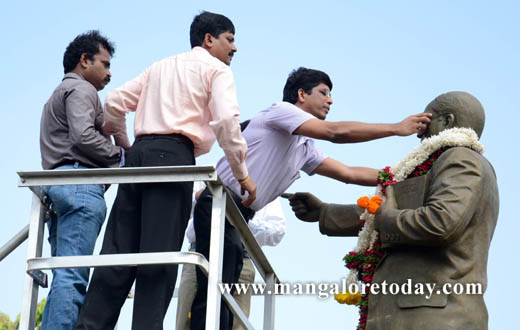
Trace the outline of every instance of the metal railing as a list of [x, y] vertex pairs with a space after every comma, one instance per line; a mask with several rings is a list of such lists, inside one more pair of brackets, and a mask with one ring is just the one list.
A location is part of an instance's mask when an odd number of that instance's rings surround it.
[[[45, 284], [47, 275], [40, 271], [45, 269], [68, 268], [153, 265], [158, 264], [192, 264], [197, 266], [208, 275], [208, 284], [206, 330], [219, 330], [221, 297], [223, 297], [238, 321], [247, 329], [254, 329], [232, 295], [220, 292], [218, 285], [222, 278], [223, 251], [225, 216], [237, 228], [249, 255], [266, 284], [264, 307], [264, 315], [263, 330], [274, 330], [275, 296], [274, 286], [280, 281], [240, 213], [238, 208], [218, 177], [214, 166], [172, 166], [170, 167], [154, 167], [107, 169], [64, 170], [18, 172], [20, 179], [18, 186], [30, 188], [34, 192], [29, 225], [16, 235], [0, 249], [0, 261], [28, 237], [27, 260], [21, 316], [19, 330], [34, 330], [35, 314], [39, 286]], [[179, 182], [187, 181], [204, 181], [213, 195], [212, 218], [210, 241], [210, 256], [209, 260], [199, 253], [193, 252], [167, 252], [60, 257], [42, 258], [42, 251], [44, 231], [45, 198], [41, 186], [60, 185], [140, 183]]]

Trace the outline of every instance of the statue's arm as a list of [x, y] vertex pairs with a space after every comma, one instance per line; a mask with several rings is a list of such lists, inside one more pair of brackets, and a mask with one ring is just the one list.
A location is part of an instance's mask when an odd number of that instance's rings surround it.
[[484, 188], [483, 183], [483, 168], [481, 156], [469, 149], [457, 147], [447, 150], [436, 162], [429, 173], [431, 176], [430, 185], [427, 191], [424, 206], [416, 209], [399, 210], [390, 206], [393, 203], [384, 203], [376, 214], [375, 225], [379, 232], [384, 247], [399, 245], [426, 245], [435, 246], [446, 245], [458, 239], [465, 230], [479, 205]]
[[348, 205], [330, 204], [324, 203], [311, 193], [298, 192], [293, 194], [283, 194], [282, 197], [289, 199], [290, 205], [297, 218], [305, 222], [319, 222], [320, 232], [325, 235], [332, 236], [356, 236], [361, 228], [360, 215], [363, 211], [356, 205]]
[[357, 205], [329, 204], [324, 204], [321, 208], [319, 219], [319, 227], [322, 234], [330, 236], [357, 236], [361, 228], [360, 216], [362, 211]]

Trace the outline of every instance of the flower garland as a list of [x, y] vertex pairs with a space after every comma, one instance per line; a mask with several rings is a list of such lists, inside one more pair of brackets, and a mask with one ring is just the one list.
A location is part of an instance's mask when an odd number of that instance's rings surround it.
[[[483, 145], [479, 142], [477, 134], [470, 128], [451, 128], [443, 131], [439, 134], [423, 140], [420, 145], [392, 168], [386, 167], [379, 172], [377, 181], [378, 185], [375, 194], [372, 198], [362, 197], [357, 202], [358, 206], [365, 210], [360, 217], [362, 227], [356, 247], [343, 258], [349, 271], [347, 282], [350, 288], [352, 284], [356, 285], [360, 282], [367, 284], [372, 283], [373, 275], [379, 262], [384, 255], [379, 234], [374, 227], [375, 213], [386, 197], [386, 188], [390, 185], [408, 178], [420, 176], [426, 174], [443, 152], [452, 147], [465, 147], [470, 148], [479, 153], [483, 153], [484, 149]], [[358, 292], [339, 293], [335, 295], [335, 299], [340, 303], [359, 305], [360, 311], [360, 317], [357, 329], [365, 329], [368, 315], [368, 302], [369, 296], [368, 292], [362, 295]]]

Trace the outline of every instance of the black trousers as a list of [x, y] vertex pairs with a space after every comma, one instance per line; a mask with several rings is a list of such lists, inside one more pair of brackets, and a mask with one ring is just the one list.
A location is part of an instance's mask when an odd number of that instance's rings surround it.
[[[117, 195], [109, 217], [102, 248], [101, 254], [180, 251], [191, 209], [192, 182], [177, 183], [123, 184], [119, 185]], [[95, 329], [102, 330], [113, 329], [117, 321], [122, 306], [135, 279], [136, 282], [132, 326], [132, 330], [150, 330], [163, 329], [163, 320], [173, 293], [177, 274], [177, 266], [156, 265], [155, 266], [95, 268], [84, 304], [81, 310], [76, 329]], [[178, 135], [150, 135], [138, 137], [127, 156], [126, 167], [195, 165], [193, 145], [188, 138]]]
[[[226, 219], [225, 224], [224, 247], [222, 283], [237, 283], [242, 269], [243, 264], [244, 248], [242, 244], [238, 230]], [[212, 196], [207, 187], [197, 201], [194, 210], [194, 225], [196, 237], [196, 251], [204, 255], [209, 261], [209, 253], [211, 222]], [[192, 305], [190, 325], [191, 330], [205, 330], [206, 312], [207, 290], [208, 282], [207, 277], [197, 266], [196, 270], [197, 282], [197, 292]], [[220, 330], [231, 330], [233, 322], [233, 314], [226, 304], [222, 299], [221, 303], [220, 326]], [[248, 221], [254, 216], [254, 211], [248, 208], [242, 206], [240, 197], [230, 191], [233, 198], [244, 218]]]

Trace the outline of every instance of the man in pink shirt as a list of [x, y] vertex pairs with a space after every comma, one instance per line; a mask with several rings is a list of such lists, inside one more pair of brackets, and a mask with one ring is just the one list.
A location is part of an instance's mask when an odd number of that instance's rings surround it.
[[[247, 208], [256, 198], [256, 183], [249, 178], [245, 162], [247, 151], [247, 145], [240, 132], [239, 111], [233, 75], [229, 66], [236, 49], [234, 42], [234, 26], [227, 17], [209, 12], [203, 12], [194, 18], [190, 30], [191, 51], [156, 62], [136, 78], [111, 92], [106, 98], [104, 132], [113, 135], [117, 144], [128, 150], [125, 166], [132, 167], [194, 165], [197, 156], [208, 152], [216, 139], [224, 151], [234, 176], [241, 184], [242, 193], [248, 192], [248, 197], [241, 203]], [[180, 250], [190, 213], [193, 182], [182, 183], [126, 184], [120, 186], [108, 221], [101, 254], [176, 251]], [[97, 268], [94, 272], [76, 329], [114, 329], [120, 310], [134, 281], [136, 282], [132, 329], [162, 329], [164, 317], [173, 293], [177, 274], [177, 266], [118, 267]], [[131, 147], [126, 131], [125, 114], [130, 111], [135, 111], [135, 142]]]

